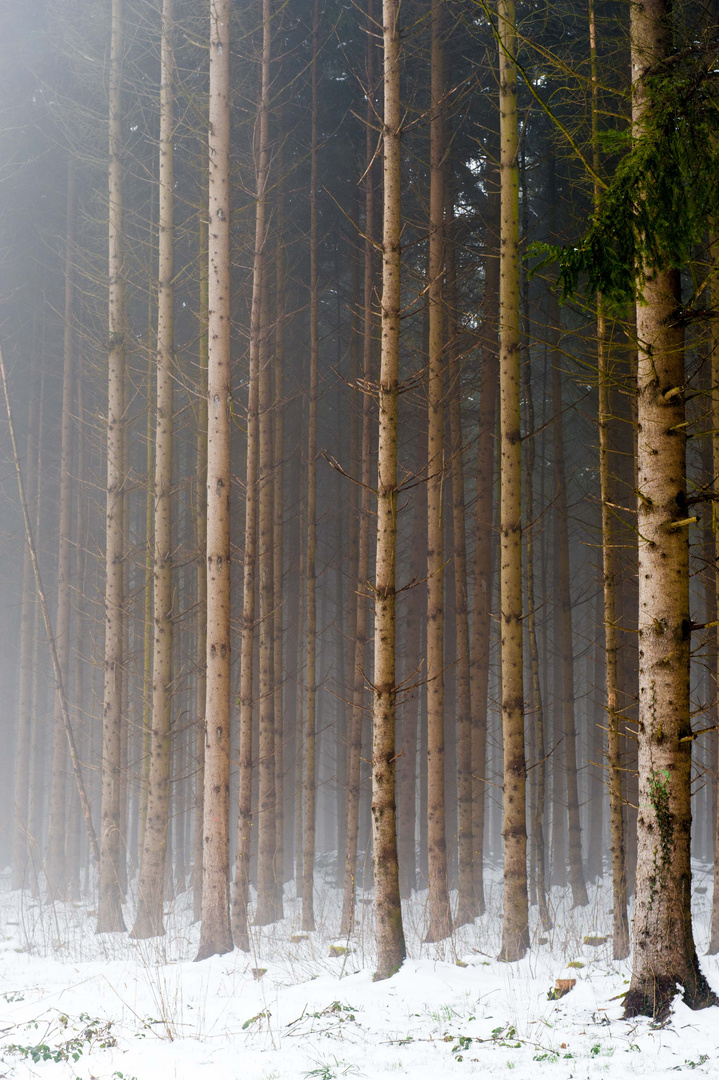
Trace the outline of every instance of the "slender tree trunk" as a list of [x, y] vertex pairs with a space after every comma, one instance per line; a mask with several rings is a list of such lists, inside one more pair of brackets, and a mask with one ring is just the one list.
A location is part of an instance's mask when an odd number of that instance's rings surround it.
[[[34, 587], [32, 562], [29, 545], [24, 548], [20, 633], [19, 678], [14, 794], [14, 811], [11, 865], [11, 889], [23, 889], [29, 884], [30, 854], [32, 839], [30, 834], [29, 799], [33, 716], [32, 703], [33, 678], [37, 651], [34, 631], [35, 613], [37, 601]], [[38, 390], [39, 380], [36, 375], [32, 383], [29, 404], [26, 449], [26, 494], [30, 513], [36, 508], [38, 490], [38, 457], [37, 448], [40, 434]]]
[[[712, 470], [715, 487], [719, 473], [719, 325], [715, 318], [711, 323], [711, 388]], [[708, 955], [716, 955], [719, 951], [719, 798], [715, 807], [713, 849], [714, 847], [713, 892], [710, 937]], [[712, 526], [714, 535], [715, 587], [716, 596], [719, 601], [719, 529], [717, 503], [712, 502]], [[719, 310], [719, 280], [715, 275], [711, 280], [710, 302], [713, 310]], [[715, 675], [715, 686], [719, 686], [719, 624], [715, 629], [716, 638], [715, 657], [717, 664]], [[715, 268], [719, 263], [719, 242], [715, 235], [712, 245], [712, 258]], [[719, 757], [716, 758], [715, 767], [719, 774]]]
[[[574, 700], [574, 643], [572, 623], [571, 582], [568, 519], [568, 503], [564, 443], [564, 428], [561, 374], [559, 308], [556, 291], [552, 290], [549, 296], [553, 411], [554, 415], [554, 468], [556, 493], [558, 580], [558, 641], [555, 647], [559, 649], [561, 660], [561, 689], [568, 822], [568, 863], [573, 907], [587, 906], [588, 901], [582, 860], [576, 753], [576, 730]], [[556, 184], [554, 180], [554, 158], [550, 164], [552, 179], [549, 185], [556, 199]]]
[[202, 913], [203, 813], [205, 746], [205, 727], [207, 652], [207, 491], [208, 395], [207, 387], [208, 365], [208, 268], [207, 256], [208, 240], [207, 224], [203, 213], [200, 224], [200, 251], [199, 328], [199, 380], [197, 406], [195, 508], [197, 557], [196, 562], [196, 619], [195, 754], [195, 797], [194, 804], [195, 821], [193, 880], [193, 920], [199, 922]]
[[230, 396], [230, 314], [231, 290], [230, 241], [230, 100], [230, 0], [210, 0], [210, 47], [208, 265], [208, 426], [207, 471], [207, 689], [205, 717], [204, 824], [201, 934], [197, 960], [231, 951], [233, 943], [229, 914], [229, 786], [230, 764], [230, 628], [231, 606], [230, 569], [230, 501], [231, 479], [229, 402]]
[[171, 743], [173, 607], [173, 521], [172, 514], [174, 378], [174, 178], [173, 155], [174, 133], [174, 0], [163, 0], [161, 58], [158, 244], [158, 310], [154, 498], [153, 621], [154, 628], [152, 710], [147, 810], [138, 884], [138, 909], [131, 937], [145, 938], [164, 934], [163, 904], [170, 802], [170, 765]]
[[285, 742], [283, 645], [284, 623], [284, 363], [284, 329], [286, 280], [284, 222], [284, 188], [282, 186], [278, 194], [277, 218], [275, 304], [273, 440], [274, 475], [273, 482], [273, 532], [274, 554], [273, 576], [274, 590], [273, 643], [275, 743], [274, 764], [276, 839], [274, 863], [274, 872], [276, 899], [276, 919], [282, 919], [285, 875], [285, 845], [284, 840]]
[[501, 600], [501, 677], [502, 681], [504, 890], [503, 932], [500, 959], [507, 961], [521, 960], [529, 944], [526, 848], [526, 769], [524, 743], [522, 620], [520, 372], [519, 332], [519, 237], [517, 75], [513, 58], [517, 47], [514, 0], [498, 0], [500, 47], [499, 53], [501, 174], [500, 319], [500, 399], [501, 489], [500, 518], [501, 550], [500, 590]]
[[[694, 1009], [718, 1003], [699, 967], [692, 931], [690, 841], [691, 726], [689, 694], [690, 630], [686, 458], [684, 337], [679, 270], [672, 269], [650, 274], [643, 288], [644, 302], [636, 305], [638, 353], [637, 387], [638, 453], [639, 633], [639, 808], [632, 979], [625, 1001], [625, 1015], [666, 1016], [679, 986], [683, 988], [683, 1000]], [[638, 136], [651, 116], [652, 102], [646, 90], [645, 74], [673, 50], [670, 0], [640, 0], [632, 7], [631, 22], [634, 133]]]
[[[347, 764], [347, 804], [343, 902], [340, 933], [344, 936], [350, 934], [353, 929], [359, 824], [362, 729], [364, 717], [365, 667], [367, 648], [367, 585], [369, 573], [369, 545], [370, 541], [372, 397], [368, 391], [372, 377], [373, 338], [374, 324], [372, 308], [374, 281], [373, 247], [375, 212], [375, 177], [372, 163], [374, 140], [371, 125], [373, 103], [371, 97], [375, 74], [374, 51], [376, 47], [370, 30], [366, 40], [366, 75], [367, 91], [366, 136], [365, 217], [363, 321], [361, 474], [356, 594], [356, 628], [352, 650], [353, 668], [352, 703]], [[374, 2], [369, 0], [367, 16], [370, 23], [374, 16]]]
[[444, 180], [445, 158], [443, 122], [444, 67], [441, 40], [441, 0], [431, 0], [431, 93], [429, 259], [428, 269], [429, 331], [427, 495], [428, 528], [427, 543], [427, 732], [429, 924], [425, 940], [432, 942], [444, 939], [451, 933], [451, 915], [448, 890], [445, 821], [444, 732], [444, 565], [442, 501], [444, 472], [444, 411], [445, 355], [444, 318]]
[[472, 793], [470, 651], [468, 613], [463, 430], [461, 408], [461, 363], [458, 345], [458, 297], [457, 293], [455, 236], [453, 216], [453, 195], [447, 200], [447, 290], [449, 358], [452, 383], [449, 398], [451, 449], [456, 641], [458, 805], [458, 907], [456, 924], [460, 926], [473, 921], [475, 912], [472, 867]]
[[260, 926], [276, 920], [275, 856], [277, 843], [275, 770], [274, 623], [273, 478], [272, 377], [269, 332], [269, 272], [267, 256], [266, 193], [269, 163], [269, 106], [271, 63], [271, 0], [262, 0], [263, 38], [258, 126], [255, 242], [257, 246], [254, 269], [260, 280], [259, 362], [257, 375], [259, 460], [258, 465], [258, 565], [260, 610], [259, 633], [259, 772], [257, 906], [255, 921]]
[[105, 628], [105, 648], [103, 710], [102, 796], [100, 846], [101, 850], [97, 932], [125, 931], [121, 907], [120, 862], [122, 854], [120, 828], [122, 666], [123, 658], [124, 553], [123, 520], [125, 394], [125, 316], [123, 250], [123, 205], [121, 156], [122, 146], [122, 62], [124, 46], [124, 23], [123, 0], [112, 0], [112, 23], [109, 112], [109, 353], [108, 378]]
[[311, 75], [312, 90], [310, 192], [310, 353], [307, 486], [306, 651], [306, 706], [304, 752], [304, 829], [303, 850], [302, 929], [309, 931], [314, 930], [314, 862], [316, 827], [316, 660], [317, 638], [316, 603], [316, 475], [319, 342], [318, 226], [317, 207], [318, 165], [318, 64], [320, 7], [319, 0], [314, 0]]
[[473, 886], [475, 915], [482, 915], [485, 910], [483, 871], [486, 793], [485, 785], [491, 618], [495, 440], [499, 370], [498, 343], [499, 237], [497, 228], [499, 217], [499, 184], [489, 192], [487, 211], [483, 320], [481, 334], [482, 367], [481, 371], [477, 450], [475, 527], [473, 569], [473, 627], [471, 648], [472, 766], [473, 787], [472, 798]]
[[[74, 261], [75, 167], [72, 158], [68, 165], [66, 231], [64, 341], [62, 397], [59, 517], [59, 540], [56, 619], [55, 630], [58, 658], [66, 687], [68, 683], [71, 622], [72, 510], [72, 455], [73, 429], [72, 425], [74, 348]], [[65, 841], [66, 828], [67, 748], [60, 700], [56, 696], [53, 725], [53, 746], [46, 874], [49, 890], [56, 898], [64, 895], [66, 886]]]
[[400, 0], [383, 0], [384, 82], [383, 155], [383, 256], [381, 318], [381, 347], [379, 393], [379, 426], [375, 592], [372, 784], [372, 823], [377, 961], [375, 980], [388, 978], [398, 970], [406, 956], [399, 889], [395, 797], [395, 718], [396, 714], [395, 633], [397, 511], [397, 450], [399, 375], [401, 240], [401, 114], [400, 87], [401, 53], [399, 19]]

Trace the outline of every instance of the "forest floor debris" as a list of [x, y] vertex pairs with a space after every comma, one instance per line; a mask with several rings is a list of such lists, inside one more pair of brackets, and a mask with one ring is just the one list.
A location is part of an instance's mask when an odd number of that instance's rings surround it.
[[[52, 904], [9, 890], [7, 875], [0, 882], [0, 1075], [15, 1080], [46, 1077], [50, 1080], [323, 1080], [354, 1076], [378, 1080], [405, 1075], [415, 1080], [512, 1074], [517, 1080], [646, 1077], [669, 1079], [682, 1072], [719, 1078], [719, 1009], [693, 1013], [677, 1000], [669, 1024], [655, 1028], [649, 1020], [623, 1021], [621, 996], [628, 986], [630, 965], [611, 961], [610, 888], [592, 886], [590, 906], [573, 912], [561, 890], [553, 890], [555, 928], [547, 933], [533, 925], [534, 949], [517, 965], [496, 962], [500, 931], [501, 880], [497, 868], [488, 876], [488, 913], [438, 945], [421, 944], [427, 894], [418, 893], [405, 908], [410, 958], [394, 979], [373, 984], [371, 904], [358, 904], [358, 929], [342, 950], [336, 949], [342, 895], [329, 884], [317, 891], [317, 932], [300, 935], [300, 903], [288, 894], [282, 923], [253, 930], [253, 950], [194, 963], [199, 927], [190, 925], [191, 897], [186, 892], [168, 907], [167, 937], [139, 943], [123, 935], [95, 935], [91, 904]], [[696, 866], [694, 900], [695, 930], [700, 955], [706, 948], [711, 898], [709, 867]], [[719, 992], [719, 958], [702, 956], [702, 966], [713, 988]], [[560, 977], [576, 979], [572, 992], [553, 1001], [551, 991]]]

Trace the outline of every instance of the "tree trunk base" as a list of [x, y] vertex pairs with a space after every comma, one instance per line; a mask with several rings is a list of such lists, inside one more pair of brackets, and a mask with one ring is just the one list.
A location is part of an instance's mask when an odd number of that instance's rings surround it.
[[[681, 990], [681, 980], [671, 975], [661, 976], [648, 975], [640, 980], [634, 980], [638, 983], [629, 990], [624, 1000], [624, 1017], [628, 1019], [640, 1016], [647, 1016], [662, 1024], [669, 1018], [674, 999]], [[683, 1002], [692, 1009], [696, 1010], [719, 1005], [719, 999], [709, 986], [703, 974], [698, 969], [692, 979], [693, 985], [690, 989], [685, 988], [682, 996]]]

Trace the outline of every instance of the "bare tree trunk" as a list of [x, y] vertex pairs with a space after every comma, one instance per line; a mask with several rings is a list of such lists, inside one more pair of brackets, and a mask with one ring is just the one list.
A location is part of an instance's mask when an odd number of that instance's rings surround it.
[[485, 776], [486, 764], [487, 718], [491, 620], [495, 439], [499, 369], [498, 344], [499, 237], [497, 227], [499, 215], [499, 185], [489, 192], [487, 212], [484, 299], [481, 338], [482, 360], [477, 449], [475, 526], [473, 569], [473, 625], [471, 649], [471, 667], [473, 812], [472, 823], [474, 915], [482, 915], [485, 910], [483, 870], [486, 792]]
[[[688, 516], [686, 492], [686, 462], [684, 324], [681, 314], [680, 271], [672, 269], [649, 274], [643, 288], [644, 302], [636, 304], [638, 355], [637, 369], [639, 594], [639, 808], [632, 979], [625, 1001], [625, 1015], [666, 1016], [680, 985], [685, 1003], [697, 1009], [718, 1003], [698, 965], [691, 920], [690, 806], [691, 732], [689, 692], [690, 630], [688, 544]], [[640, 135], [654, 108], [646, 89], [645, 74], [670, 54], [673, 48], [670, 0], [640, 0], [632, 7], [631, 22], [634, 133]]]
[[231, 289], [230, 240], [230, 100], [230, 0], [210, 0], [210, 49], [208, 263], [208, 426], [207, 473], [207, 693], [205, 715], [204, 821], [202, 905], [201, 933], [197, 960], [231, 951], [233, 944], [229, 913], [229, 784], [230, 762], [230, 629], [231, 607], [230, 566], [230, 509], [231, 475], [229, 406], [230, 390], [230, 313]]
[[[27, 887], [29, 881], [31, 837], [30, 833], [29, 796], [31, 774], [32, 718], [32, 692], [37, 650], [34, 630], [36, 598], [30, 549], [27, 542], [24, 549], [20, 630], [19, 678], [14, 793], [14, 810], [11, 867], [11, 886], [13, 890]], [[37, 446], [40, 434], [39, 417], [39, 380], [36, 375], [32, 383], [29, 403], [26, 448], [26, 494], [29, 512], [35, 508], [38, 492], [38, 459]]]
[[311, 74], [312, 90], [310, 208], [310, 350], [307, 488], [306, 647], [306, 705], [304, 755], [304, 825], [302, 903], [302, 928], [309, 931], [314, 930], [314, 863], [316, 824], [316, 794], [315, 785], [316, 763], [316, 658], [317, 636], [316, 605], [316, 477], [319, 344], [319, 315], [317, 190], [318, 178], [317, 160], [318, 152], [318, 69], [320, 0], [314, 0]]
[[122, 147], [122, 63], [124, 44], [123, 0], [112, 0], [112, 32], [110, 67], [108, 191], [109, 195], [109, 349], [108, 382], [105, 623], [105, 661], [103, 703], [103, 747], [100, 849], [101, 853], [97, 929], [98, 933], [124, 931], [120, 875], [121, 843], [120, 827], [122, 667], [123, 658], [124, 552], [123, 521], [125, 390], [125, 317], [123, 247], [123, 208], [121, 155]]
[[273, 483], [273, 532], [274, 554], [273, 577], [274, 589], [273, 644], [275, 743], [274, 760], [276, 842], [274, 861], [274, 871], [276, 902], [276, 919], [282, 920], [285, 873], [284, 816], [284, 801], [285, 743], [283, 645], [284, 617], [284, 402], [284, 329], [286, 280], [284, 222], [284, 188], [281, 186], [278, 196], [276, 254], [276, 286], [275, 309], [273, 439], [274, 474]]
[[458, 329], [457, 315], [458, 309], [453, 193], [447, 201], [447, 281], [448, 333], [451, 386], [449, 396], [451, 451], [456, 637], [458, 807], [458, 907], [456, 924], [460, 926], [473, 921], [475, 912], [472, 867], [472, 790], [470, 654], [467, 587], [467, 563], [464, 476], [464, 453], [461, 406], [461, 363], [457, 339]]
[[[564, 442], [564, 426], [559, 342], [560, 332], [560, 315], [556, 291], [552, 290], [549, 297], [551, 350], [555, 487], [556, 491], [558, 582], [558, 606], [557, 619], [558, 641], [554, 647], [559, 649], [561, 660], [561, 689], [568, 822], [568, 861], [573, 907], [586, 906], [588, 902], [582, 858], [576, 756], [576, 731], [574, 701], [574, 672], [571, 591], [571, 576], [568, 523], [568, 505]], [[556, 202], [556, 184], [554, 178], [554, 157], [550, 163], [550, 190], [554, 195], [553, 206]]]
[[174, 378], [174, 154], [174, 0], [163, 0], [162, 17], [160, 115], [158, 252], [158, 312], [154, 498], [153, 619], [154, 629], [152, 711], [147, 809], [138, 883], [138, 908], [131, 936], [137, 939], [164, 934], [163, 904], [169, 818], [172, 697], [173, 586], [173, 519], [172, 514]]
[[401, 53], [399, 19], [400, 0], [383, 0], [384, 78], [383, 163], [384, 184], [383, 203], [383, 255], [381, 321], [382, 336], [379, 389], [379, 425], [374, 640], [375, 644], [373, 705], [372, 822], [377, 958], [376, 980], [388, 978], [398, 970], [406, 956], [399, 889], [395, 797], [395, 718], [396, 714], [395, 635], [397, 508], [397, 449], [399, 373], [401, 242], [401, 117], [400, 84]]
[[519, 311], [519, 250], [517, 75], [513, 58], [517, 47], [514, 0], [498, 0], [500, 47], [499, 51], [501, 175], [500, 318], [500, 406], [501, 478], [500, 528], [501, 538], [501, 668], [502, 692], [504, 847], [504, 906], [500, 960], [513, 961], [523, 958], [529, 943], [526, 850], [526, 769], [524, 743], [522, 620], [521, 469]]
[[444, 470], [444, 409], [445, 357], [443, 280], [444, 274], [444, 145], [443, 118], [444, 68], [441, 41], [441, 0], [431, 0], [432, 49], [431, 62], [430, 204], [428, 281], [429, 327], [427, 496], [428, 527], [427, 546], [427, 737], [429, 924], [425, 940], [432, 942], [444, 939], [451, 933], [451, 915], [448, 890], [445, 824], [444, 733], [444, 563], [442, 501]]
[[261, 69], [261, 85], [257, 137], [257, 181], [255, 235], [256, 251], [254, 269], [260, 280], [259, 362], [257, 374], [259, 462], [258, 481], [258, 566], [260, 611], [259, 634], [259, 789], [258, 822], [258, 864], [256, 925], [266, 925], [276, 920], [275, 858], [277, 835], [275, 812], [276, 796], [275, 780], [274, 641], [273, 460], [272, 401], [272, 369], [269, 345], [269, 326], [266, 193], [269, 163], [269, 106], [271, 63], [271, 0], [262, 0], [263, 39]]
[[193, 921], [201, 920], [202, 904], [203, 855], [205, 728], [207, 649], [207, 459], [208, 435], [208, 393], [207, 389], [208, 359], [208, 266], [207, 258], [208, 238], [207, 223], [202, 213], [200, 225], [200, 253], [199, 326], [199, 379], [197, 403], [195, 506], [197, 556], [196, 561], [196, 661], [195, 716], [196, 733], [195, 746], [195, 798], [194, 803], [195, 823], [193, 878]]
[[[374, 281], [373, 247], [375, 212], [375, 178], [372, 162], [375, 141], [371, 124], [373, 103], [371, 95], [375, 76], [374, 52], [375, 44], [370, 30], [366, 40], [366, 80], [367, 88], [366, 135], [365, 216], [363, 326], [361, 476], [356, 593], [356, 627], [352, 653], [353, 663], [352, 708], [350, 724], [347, 773], [347, 804], [343, 903], [340, 933], [344, 936], [350, 934], [353, 928], [359, 823], [362, 728], [365, 688], [365, 660], [367, 652], [367, 585], [369, 573], [369, 544], [370, 540], [372, 396], [368, 392], [372, 377], [373, 336], [374, 324], [372, 308]], [[369, 0], [367, 15], [370, 26], [374, 15], [374, 2]]]
[[[715, 487], [716, 478], [719, 474], [719, 325], [715, 318], [711, 323], [711, 389], [712, 469]], [[711, 919], [710, 940], [707, 952], [710, 956], [719, 953], [719, 798], [715, 807], [714, 826], [714, 843], [713, 893]], [[717, 502], [712, 502], [712, 525], [714, 536], [715, 583], [715, 594], [719, 600], [719, 524], [717, 520]], [[715, 274], [711, 280], [710, 304], [713, 310], [719, 310], [719, 280]], [[719, 624], [715, 630], [716, 637], [715, 658], [717, 665], [714, 678], [715, 686], [719, 686]], [[714, 266], [719, 265], [719, 240], [714, 236], [711, 251]], [[715, 768], [719, 767], [719, 756], [715, 762]]]
[[[62, 396], [59, 516], [59, 539], [56, 622], [55, 633], [59, 662], [66, 687], [68, 682], [71, 626], [72, 506], [72, 430], [74, 346], [74, 259], [75, 163], [70, 159], [68, 166], [66, 228], [64, 340]], [[45, 869], [49, 890], [57, 898], [63, 896], [66, 888], [65, 843], [66, 828], [67, 748], [60, 700], [56, 696], [53, 725], [53, 743], [48, 841]]]

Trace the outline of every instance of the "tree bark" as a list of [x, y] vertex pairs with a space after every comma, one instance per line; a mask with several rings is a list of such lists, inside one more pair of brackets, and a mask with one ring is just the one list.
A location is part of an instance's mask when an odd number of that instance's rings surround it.
[[229, 912], [229, 785], [230, 763], [230, 629], [231, 607], [230, 566], [230, 505], [231, 479], [229, 403], [230, 399], [230, 334], [231, 288], [230, 242], [230, 0], [210, 0], [209, 185], [208, 216], [208, 397], [207, 498], [207, 687], [205, 717], [204, 824], [201, 934], [197, 960], [232, 951], [233, 943]]
[[425, 939], [429, 942], [442, 940], [452, 932], [448, 889], [445, 822], [444, 731], [444, 566], [442, 503], [444, 470], [444, 400], [445, 386], [444, 287], [444, 177], [445, 159], [443, 115], [444, 67], [441, 39], [441, 0], [431, 0], [431, 44], [430, 199], [428, 281], [429, 325], [427, 495], [428, 532], [427, 540], [427, 738], [429, 925]]
[[502, 681], [504, 894], [502, 942], [499, 959], [513, 962], [523, 957], [529, 944], [526, 850], [526, 769], [524, 743], [522, 620], [521, 475], [519, 311], [519, 251], [517, 74], [514, 59], [517, 45], [514, 0], [498, 0], [500, 49], [499, 54], [501, 217], [500, 273], [500, 416], [501, 484], [500, 519], [501, 549], [500, 589], [501, 603], [501, 677]]
[[174, 161], [174, 0], [163, 0], [162, 15], [159, 171], [157, 360], [154, 495], [153, 628], [152, 708], [147, 808], [138, 882], [138, 908], [131, 936], [140, 939], [164, 934], [164, 913], [163, 909], [170, 802], [170, 772], [172, 693], [173, 592], [173, 519], [172, 510], [174, 379]]
[[[643, 302], [637, 302], [638, 367], [637, 371], [639, 604], [639, 722], [638, 729], [639, 797], [636, 891], [633, 939], [634, 951], [632, 978], [625, 1002], [625, 1016], [666, 1016], [679, 986], [683, 988], [683, 1000], [693, 1009], [718, 1003], [700, 969], [694, 943], [691, 917], [690, 806], [691, 736], [689, 691], [690, 631], [686, 461], [684, 333], [681, 317], [681, 283], [678, 269], [647, 273]], [[651, 115], [652, 103], [646, 88], [645, 73], [673, 51], [670, 0], [639, 0], [631, 11], [634, 134], [640, 135]]]
[[124, 44], [123, 0], [112, 0], [112, 29], [110, 67], [108, 192], [109, 196], [109, 328], [107, 450], [105, 630], [103, 710], [102, 798], [100, 844], [100, 871], [97, 932], [125, 931], [121, 907], [120, 862], [122, 856], [120, 826], [122, 665], [123, 659], [124, 549], [123, 520], [125, 392], [125, 317], [123, 247], [122, 138], [122, 64]]
[[383, 0], [384, 86], [383, 145], [383, 220], [380, 378], [379, 383], [379, 426], [375, 592], [372, 784], [372, 823], [377, 967], [374, 980], [387, 979], [399, 969], [406, 955], [399, 888], [395, 796], [395, 721], [396, 715], [395, 634], [397, 507], [397, 452], [399, 373], [401, 241], [401, 114], [400, 91], [401, 52], [399, 20], [400, 0]]

